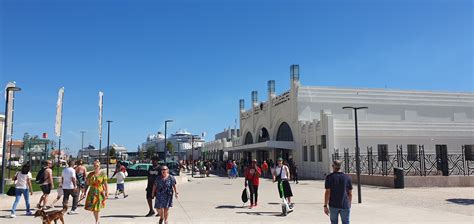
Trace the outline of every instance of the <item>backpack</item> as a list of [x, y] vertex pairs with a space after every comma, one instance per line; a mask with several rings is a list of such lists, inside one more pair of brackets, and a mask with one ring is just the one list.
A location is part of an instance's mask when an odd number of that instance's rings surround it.
[[41, 184], [45, 182], [45, 170], [47, 169], [43, 168], [42, 168], [38, 173], [36, 177], [35, 181], [37, 184]]

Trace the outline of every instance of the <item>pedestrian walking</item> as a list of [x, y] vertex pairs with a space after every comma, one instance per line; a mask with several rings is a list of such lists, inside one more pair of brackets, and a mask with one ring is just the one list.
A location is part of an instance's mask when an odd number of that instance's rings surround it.
[[173, 194], [178, 199], [178, 192], [176, 186], [176, 180], [173, 176], [169, 174], [169, 170], [167, 166], [163, 166], [161, 170], [162, 174], [161, 177], [157, 178], [153, 189], [153, 193], [156, 197], [155, 203], [155, 207], [160, 217], [159, 224], [163, 223], [168, 224], [169, 209], [173, 206]]
[[232, 164], [231, 173], [231, 178], [237, 178], [238, 176], [238, 170], [237, 165], [235, 159]]
[[257, 161], [254, 159], [251, 164], [252, 165], [248, 166], [245, 172], [245, 187], [249, 186], [250, 194], [250, 200], [251, 204], [249, 208], [251, 209], [257, 206], [258, 196], [259, 179], [262, 173], [261, 169], [257, 166]]
[[228, 178], [230, 179], [231, 177], [231, 172], [233, 165], [232, 161], [230, 160], [229, 160], [226, 165], [226, 169]]
[[[279, 157], [277, 164], [275, 168], [275, 172], [273, 174], [273, 182], [278, 182], [277, 186], [280, 197], [281, 198], [285, 197], [290, 206], [290, 210], [291, 209], [293, 208], [293, 204], [291, 203], [291, 199], [293, 196], [293, 194], [288, 180], [291, 178], [289, 167], [283, 164], [283, 159]], [[279, 187], [281, 183], [283, 188], [283, 192], [281, 192]]]
[[119, 170], [116, 174], [116, 186], [117, 186], [115, 194], [115, 198], [118, 199], [118, 195], [123, 194], [123, 198], [127, 198], [128, 196], [125, 192], [125, 179], [128, 175], [128, 174], [125, 169], [124, 171], [123, 169], [121, 170]]
[[265, 161], [267, 160], [264, 160], [261, 167], [262, 167], [263, 175], [263, 177], [267, 178], [268, 176], [268, 171], [269, 167], [267, 162]]
[[49, 194], [50, 194], [52, 189], [54, 188], [53, 175], [51, 167], [52, 167], [52, 161], [48, 160], [44, 162], [44, 166], [43, 167], [38, 173], [36, 177], [36, 183], [39, 184], [43, 194], [40, 198], [40, 199], [36, 207], [39, 209], [45, 209], [46, 206], [48, 201]]
[[155, 156], [151, 158], [152, 162], [152, 165], [148, 171], [148, 178], [146, 192], [146, 197], [149, 209], [149, 211], [146, 217], [150, 217], [154, 215], [155, 213], [153, 207], [153, 201], [154, 197], [153, 192], [153, 187], [157, 178], [161, 176], [161, 169], [158, 163], [159, 158]]
[[75, 163], [72, 159], [68, 163], [68, 168], [64, 169], [62, 172], [61, 177], [61, 181], [64, 195], [63, 198], [63, 205], [65, 208], [68, 204], [69, 196], [73, 196], [73, 202], [71, 210], [68, 214], [77, 214], [79, 213], [75, 210], [77, 209], [79, 193], [79, 189], [77, 185], [76, 172], [74, 168], [73, 167]]
[[83, 200], [84, 199], [86, 195], [86, 190], [85, 192], [86, 187], [86, 183], [87, 169], [83, 164], [83, 160], [81, 159], [76, 162], [76, 169], [75, 167], [77, 183], [79, 197], [79, 201]]
[[29, 196], [34, 194], [33, 193], [31, 179], [32, 179], [32, 175], [30, 171], [30, 166], [28, 165], [23, 165], [21, 171], [17, 172], [14, 177], [13, 179], [15, 183], [15, 200], [13, 204], [10, 217], [15, 219], [16, 215], [16, 209], [22, 195], [24, 196], [25, 203], [26, 207], [26, 215], [32, 215], [30, 208]]
[[53, 208], [54, 208], [56, 203], [60, 200], [64, 193], [63, 194], [62, 183], [59, 183], [57, 190], [57, 196], [51, 204], [50, 207]]
[[293, 168], [293, 172], [290, 173], [292, 173], [293, 181], [293, 182], [297, 184], [299, 183], [298, 174], [298, 167], [294, 162]]
[[338, 224], [339, 215], [341, 216], [342, 224], [350, 224], [350, 211], [352, 199], [352, 188], [353, 190], [351, 179], [349, 176], [341, 172], [341, 161], [336, 160], [332, 163], [333, 172], [326, 177], [325, 184], [324, 207], [324, 213], [330, 217], [331, 224]]
[[100, 164], [99, 160], [94, 160], [94, 170], [88, 174], [86, 180], [86, 184], [89, 190], [86, 198], [85, 207], [86, 210], [93, 212], [96, 224], [99, 224], [99, 217], [100, 219], [99, 213], [101, 209], [105, 208], [105, 203], [108, 196], [108, 180], [106, 174], [103, 172], [101, 172]]

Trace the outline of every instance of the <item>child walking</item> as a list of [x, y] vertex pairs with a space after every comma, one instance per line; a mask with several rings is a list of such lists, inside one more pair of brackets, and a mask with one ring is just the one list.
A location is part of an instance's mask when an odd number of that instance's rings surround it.
[[123, 197], [125, 198], [129, 196], [125, 194], [124, 183], [125, 183], [125, 179], [128, 175], [128, 174], [125, 169], [120, 169], [120, 171], [116, 174], [117, 184], [117, 188], [115, 194], [115, 198], [118, 199], [118, 195], [122, 194], [123, 192]]

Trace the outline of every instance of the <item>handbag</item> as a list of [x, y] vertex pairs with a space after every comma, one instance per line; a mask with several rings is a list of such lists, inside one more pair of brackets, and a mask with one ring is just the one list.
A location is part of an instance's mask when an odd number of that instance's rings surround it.
[[[16, 196], [16, 194], [15, 185], [11, 185], [7, 192], [8, 197], [9, 196]], [[15, 174], [14, 181], [15, 179], [14, 183], [15, 183], [17, 178], [18, 172]]]
[[15, 186], [10, 186], [10, 187], [7, 192], [7, 195], [10, 196], [15, 196], [16, 195], [15, 190]]
[[243, 203], [249, 202], [248, 201], [248, 197], [249, 197], [248, 195], [247, 188], [244, 188], [242, 192], [241, 198]]

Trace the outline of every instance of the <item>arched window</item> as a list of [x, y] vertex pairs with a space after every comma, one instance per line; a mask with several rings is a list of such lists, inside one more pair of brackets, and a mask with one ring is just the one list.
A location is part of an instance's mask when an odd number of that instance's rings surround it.
[[289, 125], [285, 122], [284, 122], [279, 126], [276, 139], [278, 141], [293, 141], [293, 138], [292, 131]]
[[245, 139], [244, 145], [251, 144], [253, 144], [253, 138], [251, 133], [249, 132], [247, 132]]
[[263, 128], [259, 131], [258, 142], [265, 142], [270, 140], [269, 134], [267, 129], [265, 128]]

